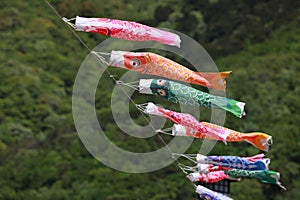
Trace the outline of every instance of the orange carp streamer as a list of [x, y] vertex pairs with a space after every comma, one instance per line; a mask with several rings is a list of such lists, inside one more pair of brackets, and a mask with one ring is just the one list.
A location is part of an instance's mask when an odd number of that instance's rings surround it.
[[225, 78], [230, 75], [231, 71], [221, 72], [210, 72], [206, 73], [202, 72], [196, 72], [191, 70], [186, 67], [171, 60], [162, 56], [158, 55], [154, 53], [146, 52], [136, 52], [116, 51], [112, 51], [111, 53], [109, 65], [134, 71], [141, 73], [164, 77], [174, 80], [200, 85], [207, 87], [212, 88], [219, 90], [225, 90], [226, 86]]

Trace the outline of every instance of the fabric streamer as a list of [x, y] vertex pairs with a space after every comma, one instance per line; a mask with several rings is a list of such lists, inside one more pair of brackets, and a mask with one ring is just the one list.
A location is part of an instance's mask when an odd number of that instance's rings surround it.
[[[139, 23], [114, 19], [102, 18], [89, 18], [81, 17], [77, 16], [76, 18], [72, 19], [63, 18], [63, 20], [71, 26], [77, 31], [91, 32], [113, 37], [122, 39], [126, 40], [139, 41], [156, 41], [163, 44], [180, 47], [181, 40], [179, 36], [173, 33], [144, 25]], [[75, 24], [72, 24], [71, 21], [75, 19]]]
[[225, 174], [229, 175], [233, 177], [249, 177], [258, 179], [261, 182], [269, 184], [275, 184], [286, 190], [286, 189], [284, 186], [283, 187], [279, 181], [280, 177], [280, 173], [278, 172], [273, 171], [269, 170], [263, 170], [251, 171], [245, 170], [233, 169], [231, 170], [225, 171]]
[[236, 100], [218, 96], [214, 96], [191, 87], [172, 81], [160, 79], [140, 79], [139, 84], [139, 92], [143, 94], [155, 94], [165, 98], [170, 101], [175, 102], [173, 103], [188, 104], [194, 106], [204, 106], [210, 108], [221, 108], [225, 110], [230, 112], [236, 116], [241, 118], [245, 114], [244, 109], [245, 103], [236, 101]]
[[199, 185], [196, 188], [196, 193], [198, 193], [199, 194], [201, 198], [208, 200], [233, 200], [233, 199], [220, 193], [213, 191], [203, 186]]
[[109, 65], [134, 71], [141, 73], [159, 76], [188, 83], [201, 85], [207, 87], [221, 90], [225, 90], [226, 86], [225, 78], [231, 73], [230, 71], [218, 73], [213, 73], [195, 72], [169, 59], [151, 52], [137, 52], [115, 51], [111, 51]]
[[[250, 157], [227, 156], [206, 156], [199, 154], [180, 154], [174, 153], [172, 154], [174, 158], [179, 156], [187, 159], [198, 165], [199, 164], [208, 164], [216, 166], [220, 166], [224, 168], [223, 170], [229, 170], [225, 168], [233, 169], [254, 170], [268, 170], [268, 166], [270, 162], [270, 158], [264, 158], [264, 154], [260, 154]], [[191, 168], [187, 171], [192, 171], [197, 167], [188, 167]], [[181, 169], [185, 169], [183, 165], [179, 165]]]
[[[239, 132], [220, 126], [206, 122], [200, 122], [202, 123], [200, 124], [209, 129], [206, 130], [213, 130], [215, 134], [216, 133], [221, 133], [219, 134], [227, 135], [226, 138], [226, 142], [240, 142], [245, 141], [251, 144], [261, 150], [265, 151], [269, 151], [269, 148], [272, 144], [272, 136], [269, 135], [264, 133], [259, 132], [245, 133]], [[207, 135], [202, 134], [202, 133], [188, 127], [182, 126], [183, 125], [174, 124], [172, 128], [172, 135], [175, 136], [188, 136], [196, 138], [216, 140], [216, 138], [210, 137]]]
[[[217, 166], [209, 164], [203, 164], [197, 163], [196, 166], [190, 166], [180, 163], [179, 162], [178, 166], [185, 174], [194, 173], [196, 173], [207, 174], [211, 172], [222, 171], [231, 170], [231, 168], [221, 167], [223, 166]], [[241, 178], [236, 178], [228, 177], [228, 179], [231, 179], [239, 181], [240, 179]]]
[[227, 135], [225, 134], [218, 134], [220, 133], [215, 134], [215, 132], [209, 128], [204, 128], [199, 121], [194, 118], [191, 114], [185, 113], [181, 113], [165, 109], [161, 107], [157, 106], [151, 102], [145, 104], [139, 105], [136, 106], [143, 112], [150, 115], [155, 115], [159, 116], [164, 117], [178, 124], [189, 127], [190, 128], [196, 130], [204, 135], [207, 135], [207, 137], [216, 138], [214, 139], [220, 140], [225, 142], [226, 140]]
[[267, 170], [270, 162], [270, 159], [263, 159], [264, 155], [265, 154], [259, 154], [255, 156], [249, 157], [228, 156], [206, 156], [199, 154], [197, 154], [196, 161], [201, 164], [211, 164], [219, 166], [221, 166], [234, 169], [255, 170]]
[[202, 170], [205, 174], [205, 172], [207, 173], [221, 171], [230, 170], [230, 168], [228, 168], [220, 166], [216, 166], [209, 164], [199, 164], [198, 163], [197, 168], [201, 170], [200, 172], [202, 173]]
[[206, 174], [198, 173], [200, 172], [191, 173], [188, 175], [187, 176], [188, 179], [193, 182], [198, 182], [198, 181], [202, 182], [211, 183], [218, 182], [227, 178], [228, 178], [228, 175], [223, 172], [225, 171], [213, 171], [215, 172], [210, 172]]
[[[204, 174], [208, 174], [209, 172], [218, 171], [220, 170], [216, 170], [212, 168], [214, 167], [213, 165], [205, 164], [197, 164], [196, 169], [198, 170], [195, 170], [199, 173]], [[218, 165], [217, 167], [219, 167]]]

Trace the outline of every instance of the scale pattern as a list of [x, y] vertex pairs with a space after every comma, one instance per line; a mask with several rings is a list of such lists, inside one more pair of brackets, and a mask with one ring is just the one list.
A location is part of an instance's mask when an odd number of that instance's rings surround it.
[[233, 114], [238, 117], [242, 116], [245, 110], [237, 104], [239, 103], [244, 104], [235, 100], [223, 97], [211, 95], [209, 94], [188, 86], [172, 81], [160, 79], [153, 79], [150, 87], [153, 94], [161, 96], [175, 103], [188, 104], [194, 106], [202, 106], [210, 108], [221, 108]]

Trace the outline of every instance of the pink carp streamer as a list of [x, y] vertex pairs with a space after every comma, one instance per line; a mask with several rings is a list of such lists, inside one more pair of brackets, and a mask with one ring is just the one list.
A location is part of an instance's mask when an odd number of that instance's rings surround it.
[[180, 47], [181, 40], [178, 35], [167, 31], [162, 30], [138, 23], [130, 21], [119, 20], [115, 19], [101, 18], [88, 18], [76, 16], [75, 21], [75, 25], [70, 22], [74, 19], [69, 19], [63, 18], [64, 21], [70, 25], [76, 30], [78, 31], [91, 32], [113, 37], [122, 39], [126, 40], [137, 41], [155, 41], [164, 44]]
[[198, 181], [202, 182], [213, 183], [218, 182], [224, 179], [228, 178], [228, 175], [223, 172], [225, 171], [214, 171], [206, 174], [198, 173], [200, 172], [191, 173], [188, 175], [187, 176], [188, 179], [193, 182], [198, 182]]
[[225, 90], [226, 86], [225, 78], [230, 75], [231, 71], [211, 73], [195, 72], [182, 65], [179, 64], [169, 59], [154, 53], [146, 52], [136, 52], [116, 51], [112, 51], [111, 53], [109, 65], [130, 70], [135, 71], [140, 73], [154, 75], [168, 78], [174, 80], [176, 80], [193, 84], [201, 85], [203, 86], [220, 90]]

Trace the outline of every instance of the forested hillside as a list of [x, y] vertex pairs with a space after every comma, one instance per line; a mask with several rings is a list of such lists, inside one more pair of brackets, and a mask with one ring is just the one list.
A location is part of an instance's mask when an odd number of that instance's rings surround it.
[[[183, 199], [190, 200], [197, 198], [194, 188], [175, 164], [151, 173], [135, 174], [120, 172], [103, 165], [87, 152], [77, 135], [72, 116], [72, 90], [77, 71], [88, 52], [76, 38], [65, 24], [54, 14], [44, 1], [19, 1], [1, 0], [0, 5], [0, 34], [1, 38], [0, 75], [0, 199], [96, 199], [119, 200], [140, 199], [155, 200], [170, 199], [179, 200]], [[102, 17], [130, 20], [143, 23], [151, 26], [169, 28], [179, 31], [195, 39], [208, 51], [221, 71], [232, 70], [233, 72], [228, 79], [226, 96], [246, 102], [247, 117], [238, 119], [228, 113], [225, 123], [226, 127], [245, 132], [258, 131], [265, 132], [273, 136], [273, 144], [266, 156], [271, 159], [270, 169], [281, 172], [281, 182], [288, 189], [285, 191], [274, 185], [267, 185], [251, 179], [245, 179], [231, 185], [231, 196], [238, 200], [253, 199], [261, 200], [270, 199], [300, 199], [300, 193], [300, 134], [299, 128], [300, 114], [300, 19], [299, 14], [300, 6], [298, 1], [268, 1], [248, 0], [242, 1], [228, 0], [182, 1], [178, 0], [154, 1], [124, 0], [115, 1], [91, 0], [54, 0], [50, 2], [61, 15], [70, 18], [77, 16]], [[97, 114], [108, 117], [101, 120], [110, 139], [123, 148], [138, 152], [152, 151], [164, 145], [155, 137], [149, 140], [131, 137], [121, 133], [114, 123], [110, 108], [110, 97], [114, 84], [108, 77], [104, 77], [103, 87], [97, 91]], [[220, 142], [214, 148], [210, 155], [229, 155], [251, 156], [261, 152], [249, 144], [243, 143], [225, 145]], [[106, 38], [97, 34], [77, 33], [90, 47], [94, 47]], [[192, 144], [189, 153], [197, 153], [201, 144], [199, 140]], [[138, 102], [149, 101], [142, 94], [133, 96]], [[132, 111], [136, 121], [145, 123], [137, 111]], [[169, 104], [170, 108], [179, 108], [174, 104]], [[123, 73], [113, 69], [115, 75]], [[209, 116], [203, 115], [204, 120], [209, 120]]]

